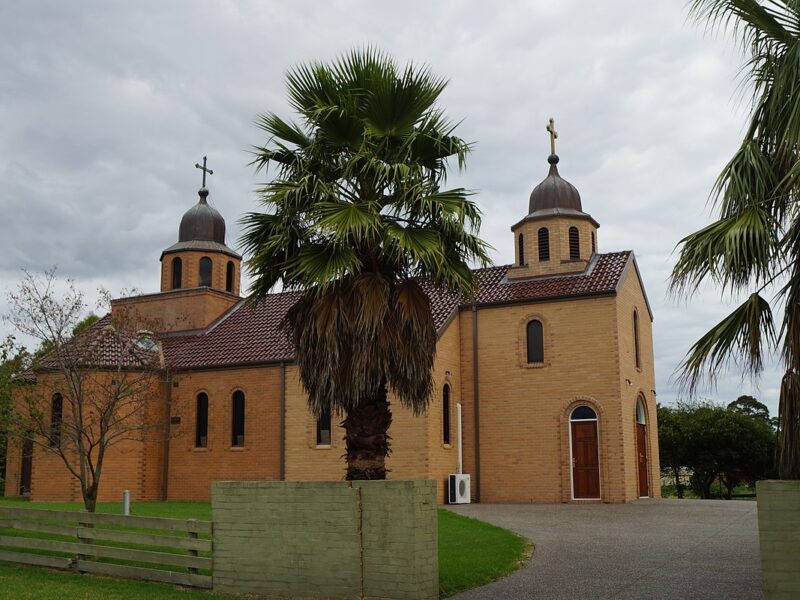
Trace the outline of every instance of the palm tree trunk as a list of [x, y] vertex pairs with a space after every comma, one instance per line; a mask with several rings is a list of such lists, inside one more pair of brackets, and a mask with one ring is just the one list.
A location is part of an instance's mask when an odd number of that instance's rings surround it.
[[793, 369], [788, 369], [784, 376], [781, 385], [779, 407], [779, 462], [778, 466], [779, 478], [785, 480], [800, 480], [800, 375]]
[[345, 430], [347, 470], [346, 477], [347, 481], [360, 480], [385, 480], [387, 471], [385, 465], [385, 460], [390, 451], [390, 440], [388, 433], [392, 418], [387, 397], [387, 389], [385, 383], [379, 392], [372, 398], [361, 402], [358, 407], [349, 411], [343, 423]]

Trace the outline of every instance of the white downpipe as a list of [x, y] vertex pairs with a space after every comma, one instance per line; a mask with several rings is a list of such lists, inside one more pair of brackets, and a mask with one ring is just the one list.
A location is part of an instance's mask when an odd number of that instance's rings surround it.
[[122, 495], [123, 505], [123, 516], [130, 516], [130, 494], [129, 490], [124, 490]]
[[462, 474], [463, 457], [462, 446], [462, 408], [460, 403], [457, 403], [456, 407], [457, 409], [457, 473]]

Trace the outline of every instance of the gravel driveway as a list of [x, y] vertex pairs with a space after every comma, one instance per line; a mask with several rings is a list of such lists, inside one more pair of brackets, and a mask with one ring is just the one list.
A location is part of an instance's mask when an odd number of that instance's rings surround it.
[[756, 503], [747, 501], [643, 500], [631, 504], [543, 505], [495, 505], [479, 504], [451, 507], [455, 512], [493, 523], [525, 536], [535, 543], [533, 558], [523, 569], [504, 579], [453, 597], [459, 600], [496, 599], [589, 600], [630, 600], [721, 599], [754, 600], [762, 598]]

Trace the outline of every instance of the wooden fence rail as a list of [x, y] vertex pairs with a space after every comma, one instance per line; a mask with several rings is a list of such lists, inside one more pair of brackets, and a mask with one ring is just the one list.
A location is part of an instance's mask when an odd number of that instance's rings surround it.
[[[202, 575], [198, 571], [212, 571], [212, 558], [199, 556], [200, 552], [210, 553], [212, 549], [212, 541], [198, 536], [212, 534], [212, 523], [205, 521], [115, 515], [49, 510], [0, 508], [0, 560], [98, 574], [162, 582], [208, 589], [212, 588], [212, 576]], [[172, 571], [143, 565], [165, 565], [183, 568], [188, 572]], [[136, 528], [141, 531], [125, 531]]]

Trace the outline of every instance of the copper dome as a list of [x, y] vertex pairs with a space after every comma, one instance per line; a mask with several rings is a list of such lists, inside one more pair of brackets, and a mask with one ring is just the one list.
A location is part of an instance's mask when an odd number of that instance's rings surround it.
[[529, 214], [548, 209], [564, 209], [582, 212], [582, 208], [580, 196], [575, 186], [560, 177], [556, 166], [559, 161], [559, 157], [552, 153], [548, 158], [550, 169], [547, 177], [535, 187], [530, 196], [529, 209]]
[[208, 192], [207, 188], [201, 188], [199, 192], [200, 199], [197, 204], [187, 211], [182, 217], [179, 229], [179, 242], [198, 241], [212, 241], [225, 245], [225, 221], [221, 214], [207, 203]]

